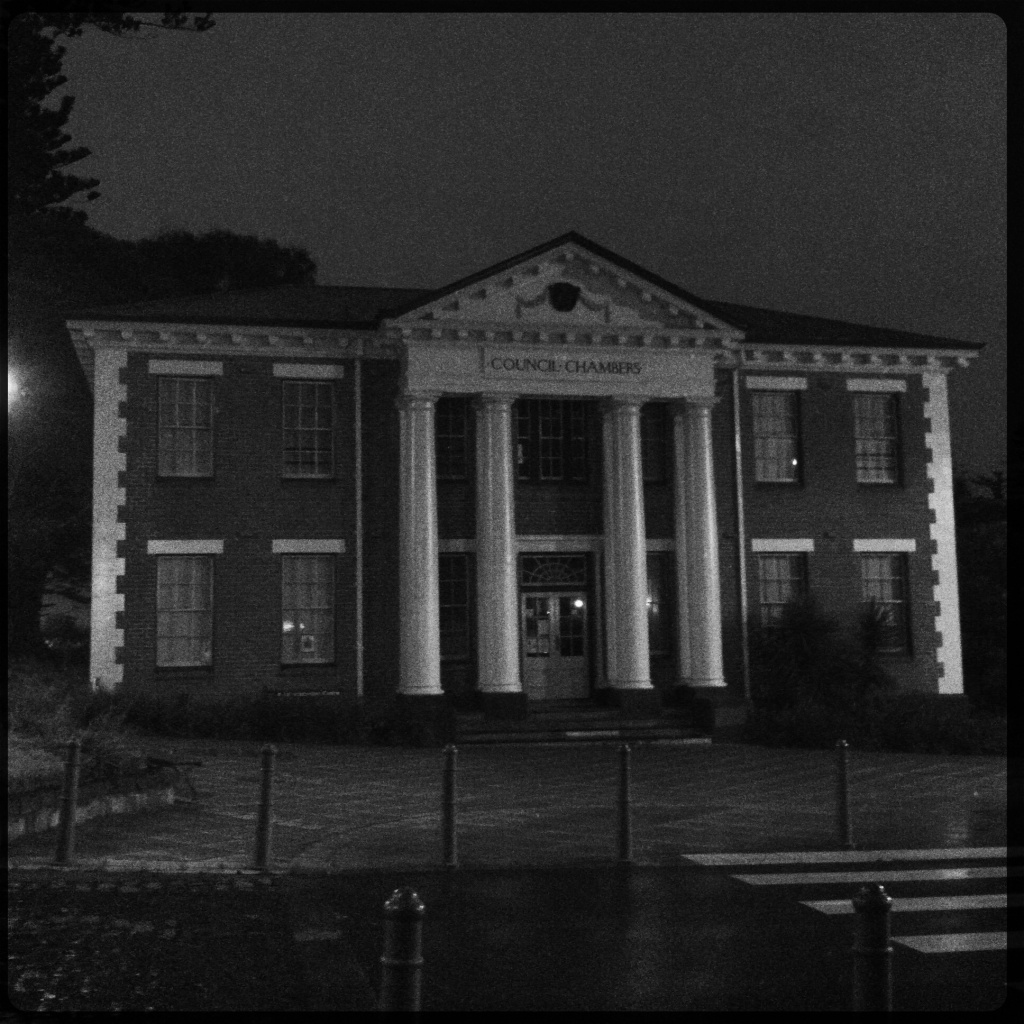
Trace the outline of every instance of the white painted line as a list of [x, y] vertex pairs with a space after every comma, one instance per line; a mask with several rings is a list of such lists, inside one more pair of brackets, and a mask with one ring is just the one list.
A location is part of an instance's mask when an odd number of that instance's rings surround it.
[[[1006, 894], [980, 894], [970, 895], [906, 898], [897, 898], [893, 900], [892, 911], [912, 912], [989, 909], [999, 909], [1007, 907], [1008, 902]], [[846, 914], [854, 912], [851, 899], [843, 900], [801, 901], [803, 905], [825, 914]], [[1014, 906], [1022, 905], [1019, 898], [1012, 901]]]
[[850, 882], [910, 881], [950, 881], [974, 878], [1005, 878], [1008, 870], [1004, 867], [978, 868], [948, 868], [903, 870], [874, 867], [863, 871], [806, 872], [790, 872], [770, 874], [736, 875], [732, 877], [752, 885], [775, 885], [824, 884]]
[[[1008, 935], [1002, 932], [983, 932], [979, 933], [945, 934], [912, 936], [893, 938], [893, 942], [900, 944], [924, 953], [939, 953], [1002, 950], [1006, 950], [1008, 946]], [[1009, 937], [1011, 946], [1020, 946], [1021, 934], [1017, 933]]]
[[969, 859], [1007, 857], [1007, 847], [974, 847], [970, 848], [929, 849], [803, 851], [755, 853], [729, 853], [694, 855], [687, 856], [684, 860], [705, 866], [717, 866], [741, 864], [773, 864], [829, 862], [842, 863], [875, 861]]

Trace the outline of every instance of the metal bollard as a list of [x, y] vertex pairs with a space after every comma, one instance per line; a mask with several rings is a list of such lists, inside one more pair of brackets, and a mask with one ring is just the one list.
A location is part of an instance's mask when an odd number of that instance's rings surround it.
[[70, 864], [74, 856], [75, 821], [79, 783], [81, 742], [76, 738], [68, 743], [63, 787], [58, 844], [55, 856], [55, 864]]
[[458, 866], [456, 824], [456, 790], [457, 748], [450, 744], [444, 748], [445, 760], [443, 772], [443, 804], [442, 811], [443, 853], [445, 868], [454, 868]]
[[421, 999], [422, 947], [422, 926], [425, 910], [423, 902], [411, 887], [403, 887], [394, 891], [384, 906], [385, 929], [383, 954], [381, 958], [382, 974], [379, 1011], [419, 1012]]
[[260, 804], [257, 818], [255, 864], [256, 869], [265, 871], [269, 869], [272, 823], [272, 784], [276, 747], [267, 744], [262, 751], [262, 779]]
[[630, 812], [630, 746], [624, 743], [620, 746], [619, 801], [619, 863], [628, 864], [632, 862], [631, 823]]
[[848, 763], [848, 744], [846, 740], [838, 740], [836, 744], [837, 776], [837, 824], [840, 845], [845, 849], [853, 849], [852, 825], [849, 800]]
[[892, 947], [890, 943], [889, 917], [892, 901], [881, 884], [873, 883], [861, 888], [852, 901], [855, 912], [853, 991], [853, 1011], [892, 1012], [892, 980], [891, 975]]

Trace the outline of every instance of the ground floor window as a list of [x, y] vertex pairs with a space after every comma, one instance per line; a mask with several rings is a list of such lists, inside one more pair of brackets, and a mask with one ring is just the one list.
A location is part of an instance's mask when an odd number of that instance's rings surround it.
[[282, 555], [282, 639], [281, 660], [283, 664], [329, 663], [334, 661], [335, 616], [334, 611], [334, 555]]
[[787, 611], [807, 597], [807, 570], [806, 555], [799, 553], [773, 554], [758, 556], [760, 617], [762, 626], [775, 627], [783, 624]]
[[439, 558], [439, 601], [441, 658], [445, 660], [467, 660], [470, 656], [470, 560], [467, 554], [442, 554]]
[[213, 559], [209, 556], [174, 556], [157, 557], [157, 665], [161, 667], [206, 666], [212, 664]]
[[862, 603], [865, 611], [874, 621], [878, 628], [878, 650], [888, 653], [908, 653], [910, 645], [907, 606], [906, 562], [903, 554], [873, 554], [861, 554]]
[[672, 554], [665, 552], [648, 552], [647, 557], [648, 594], [647, 600], [650, 655], [654, 657], [659, 656], [670, 656], [673, 652], [673, 595]]

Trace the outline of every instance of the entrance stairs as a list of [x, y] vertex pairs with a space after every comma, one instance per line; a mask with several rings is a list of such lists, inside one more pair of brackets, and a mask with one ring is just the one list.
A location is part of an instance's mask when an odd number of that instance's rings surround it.
[[588, 700], [551, 700], [530, 702], [527, 718], [519, 719], [488, 718], [481, 712], [457, 712], [455, 718], [455, 745], [484, 744], [574, 743], [599, 742], [635, 742], [669, 744], [695, 744], [710, 743], [710, 736], [694, 727], [686, 712], [664, 707], [658, 715], [643, 717], [629, 717], [617, 708], [599, 706]]

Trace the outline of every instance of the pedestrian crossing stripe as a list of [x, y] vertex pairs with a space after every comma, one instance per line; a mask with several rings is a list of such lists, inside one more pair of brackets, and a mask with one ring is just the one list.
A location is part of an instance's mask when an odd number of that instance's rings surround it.
[[970, 952], [996, 950], [1005, 950], [1010, 946], [1018, 949], [1021, 945], [1021, 933], [1015, 933], [1008, 936], [1006, 932], [981, 932], [977, 933], [942, 934], [894, 937], [892, 941], [924, 953]]
[[[709, 867], [714, 866], [792, 864], [827, 862], [840, 863], [855, 863], [875, 861], [884, 861], [975, 859], [1005, 858], [1008, 853], [1008, 847], [972, 847], [968, 848], [871, 850], [795, 851], [757, 853], [725, 853], [689, 855], [684, 858], [687, 862]], [[1015, 849], [1011, 852], [1018, 855], [1021, 850]]]
[[1007, 878], [1007, 868], [1003, 866], [988, 867], [918, 869], [888, 869], [877, 865], [863, 870], [854, 871], [790, 872], [759, 874], [741, 874], [731, 876], [750, 885], [774, 885], [825, 884], [853, 882], [911, 881], [956, 881], [977, 878]]
[[[967, 895], [902, 898], [893, 898], [892, 911], [917, 912], [993, 909], [1001, 909], [1011, 906], [1015, 907], [1024, 905], [1024, 896], [1016, 895], [1008, 899], [1007, 894], [977, 894]], [[803, 905], [824, 914], [850, 914], [855, 913], [851, 899], [838, 900], [801, 901]]]

